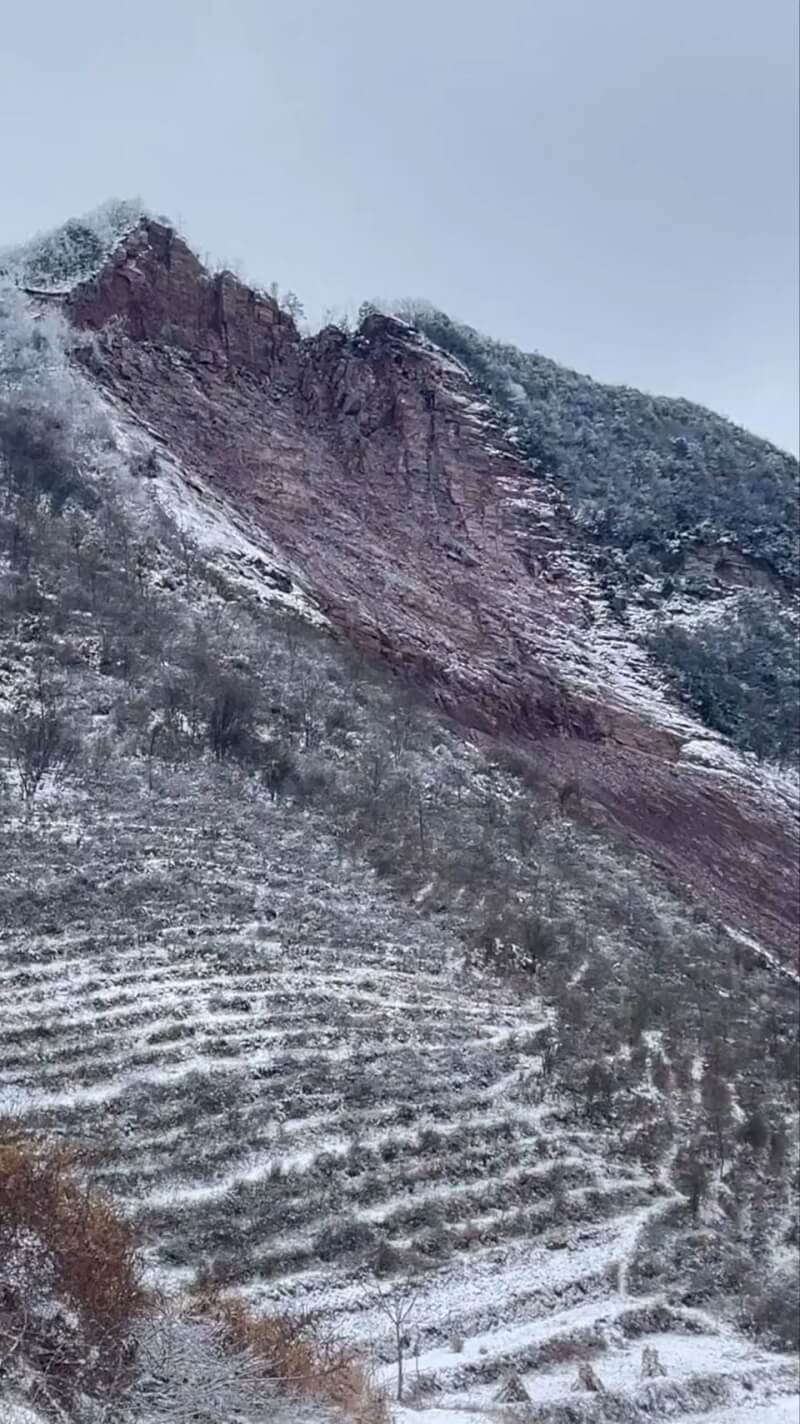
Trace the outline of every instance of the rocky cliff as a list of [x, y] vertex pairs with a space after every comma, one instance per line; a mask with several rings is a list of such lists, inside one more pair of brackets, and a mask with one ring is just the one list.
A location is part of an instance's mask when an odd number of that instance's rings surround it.
[[83, 358], [109, 399], [148, 431], [189, 482], [225, 501], [256, 545], [282, 556], [335, 629], [389, 661], [468, 727], [538, 741], [560, 782], [578, 780], [587, 798], [705, 906], [767, 947], [787, 954], [793, 941], [797, 854], [791, 802], [669, 703], [645, 655], [616, 623], [574, 538], [567, 515], [548, 480], [533, 476], [459, 365], [402, 322], [375, 313], [352, 336], [331, 327], [306, 340], [272, 298], [247, 288], [228, 272], [211, 276], [169, 226], [143, 219], [119, 246], [99, 273], [63, 299], [72, 322], [96, 334]]

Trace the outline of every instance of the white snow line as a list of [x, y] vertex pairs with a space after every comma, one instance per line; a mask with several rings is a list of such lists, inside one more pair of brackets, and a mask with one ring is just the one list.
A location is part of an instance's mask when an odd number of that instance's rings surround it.
[[724, 930], [734, 939], [748, 948], [766, 964], [780, 975], [800, 987], [800, 976], [779, 961], [776, 955], [746, 934], [728, 925], [723, 925]]

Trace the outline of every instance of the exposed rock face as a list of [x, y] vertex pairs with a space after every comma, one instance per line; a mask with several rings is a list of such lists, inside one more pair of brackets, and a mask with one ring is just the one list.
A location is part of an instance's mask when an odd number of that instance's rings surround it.
[[277, 361], [295, 358], [293, 369], [296, 374], [300, 340], [292, 321], [270, 297], [248, 290], [228, 271], [212, 276], [171, 228], [146, 220], [138, 226], [95, 281], [76, 290], [69, 300], [69, 308], [75, 323], [99, 330], [114, 318], [121, 319], [125, 332], [135, 341], [178, 346], [218, 366], [228, 362], [262, 374], [273, 373]]
[[428, 687], [445, 708], [470, 726], [545, 741], [557, 776], [575, 777], [658, 862], [724, 916], [775, 947], [791, 943], [796, 853], [788, 809], [748, 784], [681, 762], [682, 748], [698, 731], [664, 699], [643, 654], [613, 620], [580, 555], [557, 497], [546, 481], [536, 479], [497, 429], [463, 371], [404, 324], [375, 314], [354, 338], [331, 328], [306, 341], [270, 297], [250, 291], [228, 273], [211, 277], [171, 229], [146, 220], [126, 240], [98, 278], [75, 291], [66, 304], [73, 322], [101, 334], [87, 361], [105, 390], [155, 433], [186, 473], [229, 500], [253, 540], [283, 551], [333, 624]]

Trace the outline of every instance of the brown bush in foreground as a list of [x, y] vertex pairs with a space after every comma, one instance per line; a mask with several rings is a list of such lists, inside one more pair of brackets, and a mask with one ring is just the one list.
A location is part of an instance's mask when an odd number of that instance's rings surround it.
[[228, 1349], [263, 1363], [265, 1374], [293, 1392], [340, 1410], [357, 1424], [386, 1424], [389, 1417], [385, 1398], [370, 1378], [368, 1370], [347, 1347], [320, 1335], [308, 1318], [285, 1315], [260, 1316], [251, 1312], [243, 1302], [208, 1293], [197, 1297], [195, 1306], [196, 1313], [214, 1319], [221, 1327]]
[[4, 1309], [24, 1308], [28, 1311], [46, 1292], [54, 1303], [75, 1310], [87, 1339], [111, 1336], [125, 1330], [148, 1304], [140, 1276], [133, 1229], [104, 1198], [91, 1191], [82, 1181], [73, 1156], [61, 1147], [39, 1144], [0, 1130], [0, 1284]]

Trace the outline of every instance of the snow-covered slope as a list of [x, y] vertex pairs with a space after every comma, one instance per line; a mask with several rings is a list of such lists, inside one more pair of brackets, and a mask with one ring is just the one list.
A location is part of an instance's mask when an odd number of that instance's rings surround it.
[[[578, 1362], [588, 1356], [607, 1391], [628, 1401], [628, 1418], [649, 1417], [658, 1406], [675, 1419], [716, 1403], [781, 1397], [796, 1386], [791, 1361], [744, 1340], [723, 1323], [628, 1282], [644, 1226], [680, 1200], [658, 1162], [649, 1170], [628, 1153], [626, 1129], [588, 1130], [581, 1111], [543, 1080], [540, 1048], [549, 1017], [541, 1004], [462, 964], [456, 941], [387, 902], [371, 878], [343, 864], [317, 835], [313, 854], [303, 829], [243, 798], [236, 809], [201, 778], [186, 786], [198, 819], [188, 827], [184, 799], [162, 793], [150, 807], [122, 809], [115, 798], [52, 807], [15, 864], [13, 835], [5, 834], [5, 863], [35, 894], [26, 918], [0, 941], [4, 1026], [0, 1106], [42, 1132], [61, 1134], [92, 1154], [94, 1176], [140, 1223], [149, 1244], [152, 1278], [169, 1291], [207, 1274], [266, 1309], [310, 1312], [381, 1365], [388, 1386], [394, 1381], [396, 1347], [380, 1294], [417, 1272], [406, 1374], [421, 1424], [485, 1417], [513, 1375], [536, 1405], [570, 1404], [589, 1420], [591, 1396], [573, 1393]], [[656, 1348], [667, 1378], [641, 1379], [643, 1348]], [[371, 1278], [365, 1262], [381, 1250], [384, 1275]]]

